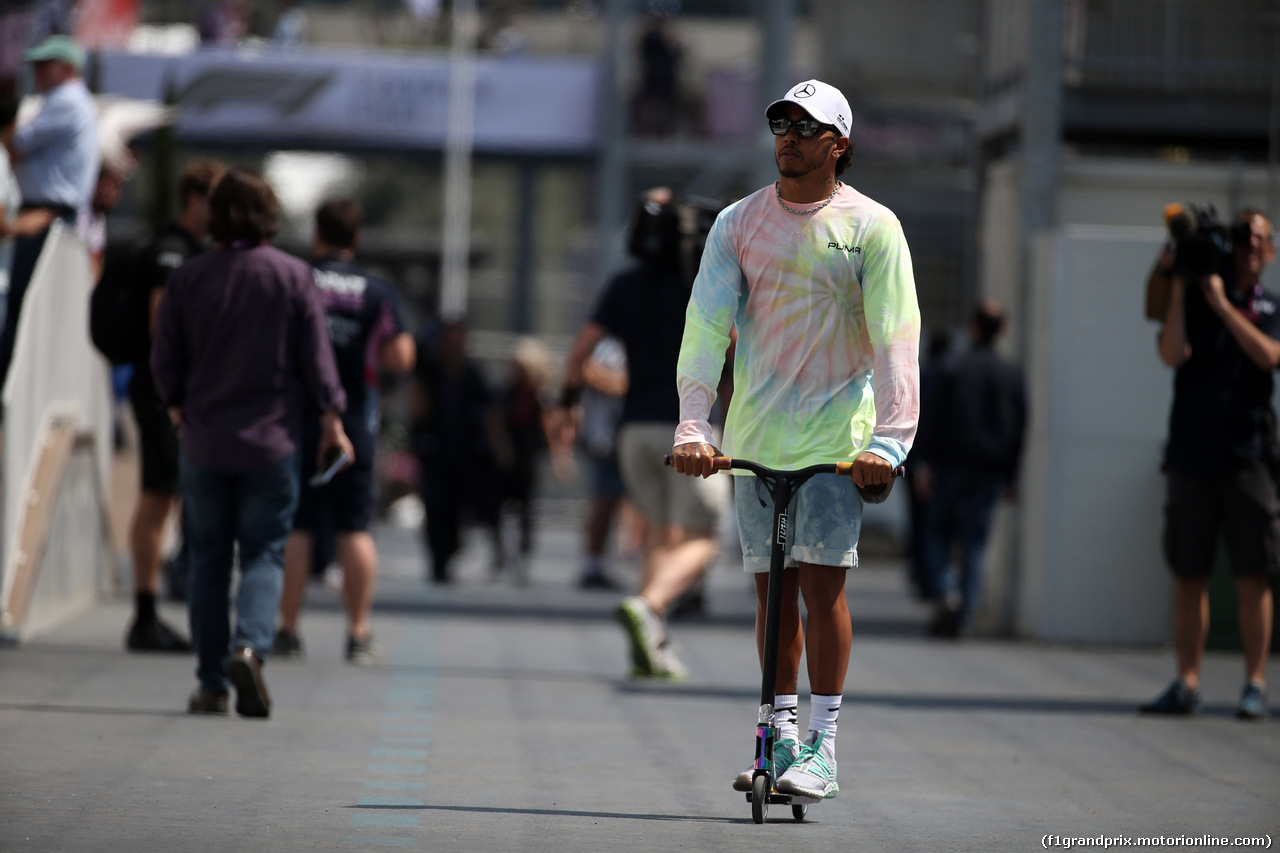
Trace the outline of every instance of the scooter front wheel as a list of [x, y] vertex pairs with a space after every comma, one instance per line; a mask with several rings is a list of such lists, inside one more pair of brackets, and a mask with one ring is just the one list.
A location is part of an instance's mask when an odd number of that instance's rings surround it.
[[766, 773], [760, 773], [753, 778], [751, 802], [753, 821], [757, 824], [763, 824], [767, 815], [771, 783], [770, 775]]

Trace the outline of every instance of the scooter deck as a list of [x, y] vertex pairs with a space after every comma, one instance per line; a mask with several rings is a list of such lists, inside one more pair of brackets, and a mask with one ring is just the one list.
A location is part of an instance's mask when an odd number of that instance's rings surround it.
[[[785, 804], [804, 805], [815, 805], [823, 802], [822, 799], [815, 798], [799, 795], [791, 795], [775, 792], [771, 792], [768, 798], [770, 804]], [[748, 791], [745, 796], [747, 802], [752, 802], [752, 794]]]

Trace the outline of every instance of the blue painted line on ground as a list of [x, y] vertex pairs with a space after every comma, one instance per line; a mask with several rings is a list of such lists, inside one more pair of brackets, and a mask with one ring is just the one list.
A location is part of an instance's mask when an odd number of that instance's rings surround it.
[[[434, 696], [435, 679], [433, 673], [415, 675], [390, 675], [387, 679], [378, 729], [367, 755], [374, 759], [397, 759], [402, 761], [369, 761], [366, 772], [373, 776], [425, 776], [426, 746], [433, 716], [431, 707]], [[393, 791], [424, 791], [427, 782], [414, 779], [374, 778], [363, 782], [364, 790], [389, 792], [385, 794], [359, 796], [357, 806], [366, 809], [407, 809], [424, 807], [424, 800], [416, 797], [392, 795]], [[381, 812], [372, 811], [352, 814], [351, 827], [379, 827], [415, 829], [421, 826], [420, 814], [391, 811]], [[419, 846], [422, 839], [411, 837], [349, 835], [345, 843], [354, 846], [383, 846], [411, 848]], [[435, 647], [430, 626], [419, 625], [405, 647], [414, 651], [412, 663], [420, 672], [424, 661], [417, 659], [419, 653], [428, 658]]]
[[351, 816], [351, 825], [363, 827], [381, 826], [386, 827], [420, 827], [420, 816], [409, 814], [356, 814]]
[[357, 801], [357, 805], [363, 807], [384, 807], [388, 808], [403, 807], [421, 807], [425, 805], [423, 800], [419, 798], [388, 796], [360, 796]]
[[367, 766], [366, 772], [372, 775], [425, 775], [426, 769], [424, 764], [402, 764], [387, 762], [370, 762]]
[[383, 734], [375, 737], [375, 742], [381, 744], [425, 744], [429, 742], [429, 737], [425, 735], [415, 735], [411, 734], [399, 735], [391, 735]]
[[427, 751], [423, 749], [391, 748], [372, 748], [368, 750], [369, 757], [381, 758], [420, 759], [425, 759], [427, 755]]
[[430, 719], [433, 715], [431, 711], [427, 710], [384, 710], [381, 717], [385, 720], [425, 720]]
[[363, 782], [366, 789], [385, 790], [421, 790], [425, 789], [425, 782], [413, 780], [371, 780]]
[[389, 721], [383, 721], [379, 723], [379, 728], [386, 731], [401, 732], [424, 732], [430, 730], [431, 726], [425, 723], [420, 723]]

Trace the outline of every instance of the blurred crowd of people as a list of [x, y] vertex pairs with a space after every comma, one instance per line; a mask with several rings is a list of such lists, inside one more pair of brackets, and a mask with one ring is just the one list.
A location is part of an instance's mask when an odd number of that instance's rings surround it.
[[[410, 450], [416, 458], [428, 579], [448, 584], [469, 524], [483, 530], [492, 546], [491, 575], [527, 582], [536, 528], [534, 500], [545, 458], [560, 477], [576, 476], [576, 458], [587, 459], [590, 498], [583, 528], [582, 588], [615, 590], [606, 552], [611, 536], [637, 542], [642, 553], [641, 595], [628, 598], [619, 614], [645, 601], [644, 618], [658, 624], [716, 556], [716, 526], [725, 501], [704, 498], [669, 514], [668, 496], [652, 487], [653, 472], [622, 474], [625, 467], [649, 469], [667, 445], [677, 416], [672, 373], [699, 242], [715, 213], [678, 205], [668, 189], [650, 192], [636, 210], [631, 247], [639, 266], [615, 281], [571, 354], [565, 383], [575, 399], [548, 399], [556, 368], [547, 347], [531, 337], [516, 341], [502, 380], [494, 383], [467, 353], [467, 325], [461, 320], [430, 326], [415, 338], [405, 328], [392, 285], [362, 271], [354, 263], [363, 223], [358, 207], [348, 199], [330, 199], [318, 210], [310, 267], [272, 247], [280, 206], [264, 177], [203, 159], [188, 162], [178, 180], [179, 215], [141, 248], [106, 264], [106, 218], [119, 202], [133, 164], [102, 159], [94, 103], [83, 83], [84, 53], [72, 39], [54, 35], [26, 53], [45, 104], [34, 120], [17, 127], [17, 101], [4, 103], [4, 248], [12, 249], [3, 354], [10, 352], [25, 287], [52, 222], [61, 218], [87, 240], [102, 293], [118, 291], [144, 314], [141, 333], [112, 314], [95, 324], [108, 330], [95, 342], [113, 361], [138, 425], [140, 491], [129, 530], [135, 607], [124, 644], [136, 652], [197, 652], [199, 686], [188, 704], [193, 713], [225, 713], [230, 683], [238, 689], [237, 709], [246, 716], [267, 716], [271, 707], [261, 669], [268, 655], [301, 657], [299, 625], [307, 578], [336, 558], [349, 611], [347, 659], [364, 663], [379, 656], [368, 621], [376, 575], [376, 551], [367, 530], [374, 510], [380, 384], [388, 374], [407, 374]], [[168, 529], [177, 513], [181, 551], [169, 559], [172, 583], [191, 615], [191, 641], [160, 619], [157, 606]], [[680, 678], [684, 671], [659, 629], [648, 648], [633, 651], [638, 674]], [[332, 480], [312, 487], [308, 481], [336, 447], [351, 460]], [[217, 296], [214, 283], [236, 280], [250, 296], [236, 303]], [[241, 575], [234, 612], [226, 605], [234, 563]], [[253, 523], [234, 508], [247, 500], [260, 504]], [[618, 520], [628, 504], [644, 508], [619, 532]], [[297, 316], [283, 325], [253, 318], [283, 313]], [[330, 345], [321, 346], [316, 332], [321, 321]], [[686, 513], [706, 504], [701, 522]]]
[[[534, 539], [533, 503], [541, 463], [548, 445], [543, 404], [552, 371], [551, 355], [543, 343], [528, 337], [516, 341], [507, 365], [507, 373], [500, 383], [490, 383], [481, 365], [467, 355], [468, 325], [459, 320], [431, 326], [421, 337], [421, 357], [410, 384], [410, 428], [412, 448], [419, 462], [419, 490], [426, 513], [424, 532], [429, 579], [444, 585], [455, 580], [454, 560], [464, 543], [465, 528], [470, 524], [485, 528], [492, 544], [491, 575], [495, 579], [509, 571], [518, 583], [526, 583]], [[512, 512], [517, 520], [518, 538], [514, 553], [509, 549], [505, 518]]]
[[[178, 180], [179, 216], [118, 267], [107, 263], [105, 218], [116, 208], [134, 165], [102, 138], [98, 109], [83, 80], [85, 53], [71, 38], [55, 34], [25, 52], [42, 106], [20, 125], [17, 98], [0, 95], [0, 383], [8, 369], [27, 286], [54, 222], [76, 230], [89, 247], [100, 289], [124, 276], [136, 284], [146, 329], [127, 358], [116, 358], [138, 426], [141, 488], [129, 531], [135, 605], [125, 644], [131, 651], [197, 652], [199, 686], [188, 702], [193, 713], [226, 713], [232, 685], [242, 716], [267, 716], [271, 708], [261, 668], [268, 655], [301, 657], [300, 621], [308, 579], [334, 560], [340, 569], [348, 618], [346, 659], [363, 664], [380, 658], [370, 623], [378, 554], [369, 530], [376, 511], [383, 389], [405, 389], [408, 443], [423, 511], [424, 576], [436, 585], [453, 583], [470, 528], [482, 530], [491, 550], [489, 577], [529, 582], [544, 469], [563, 481], [580, 478], [586, 492], [578, 586], [614, 592], [624, 586], [610, 562], [610, 541], [633, 543], [639, 567], [636, 589], [616, 606], [635, 677], [679, 679], [688, 674], [666, 630], [669, 616], [698, 593], [731, 507], [728, 478], [673, 477], [661, 462], [682, 419], [676, 377], [690, 296], [709, 232], [723, 205], [654, 187], [636, 201], [627, 245], [634, 264], [607, 282], [560, 368], [546, 345], [531, 336], [515, 340], [499, 378], [470, 356], [465, 319], [434, 323], [414, 334], [403, 318], [395, 286], [358, 266], [364, 214], [351, 198], [327, 199], [317, 210], [309, 263], [272, 247], [280, 213], [274, 190], [262, 175], [201, 159], [187, 163]], [[934, 335], [921, 366], [919, 429], [905, 469], [911, 498], [910, 578], [919, 597], [934, 606], [926, 633], [951, 640], [970, 631], [981, 600], [985, 551], [999, 499], [1016, 499], [1029, 410], [1020, 368], [997, 353], [1005, 306], [988, 298], [972, 312], [967, 344], [952, 351], [948, 334]], [[1250, 431], [1240, 450], [1262, 482], [1264, 516], [1275, 518], [1271, 463], [1270, 385], [1249, 373], [1280, 361], [1258, 277], [1275, 255], [1270, 222], [1260, 211], [1244, 212], [1253, 243], [1236, 277], [1258, 291], [1236, 298], [1229, 289], [1178, 291], [1162, 330], [1160, 357], [1179, 370], [1177, 414], [1185, 422], [1189, 379], [1204, 362], [1191, 342], [1199, 336], [1253, 394]], [[1219, 531], [1210, 525], [1195, 544], [1177, 538], [1205, 515], [1202, 493], [1185, 479], [1194, 453], [1170, 451], [1170, 510], [1187, 516], [1169, 532], [1165, 550], [1176, 575], [1179, 679], [1145, 710], [1186, 714], [1196, 707], [1207, 555]], [[680, 51], [655, 17], [641, 39], [646, 71], [634, 105], [641, 132], [663, 136], [677, 87]], [[1266, 702], [1261, 672], [1270, 631], [1266, 578], [1275, 571], [1270, 551], [1239, 572], [1253, 713]], [[159, 618], [156, 604], [168, 528], [180, 506], [181, 583], [191, 617], [191, 641]], [[803, 93], [769, 120], [781, 147], [837, 127], [808, 118]], [[734, 329], [708, 424], [715, 447], [733, 392]], [[1270, 522], [1241, 534], [1240, 552], [1278, 535]], [[294, 15], [280, 39], [297, 43], [306, 21]], [[227, 603], [234, 564], [242, 574], [234, 616]], [[1189, 299], [1199, 313], [1189, 319], [1173, 309]], [[491, 34], [497, 42], [511, 21], [504, 16]], [[238, 298], [227, 296], [228, 280], [242, 287]], [[1159, 268], [1176, 279], [1170, 254]], [[217, 5], [234, 19], [235, 3]]]

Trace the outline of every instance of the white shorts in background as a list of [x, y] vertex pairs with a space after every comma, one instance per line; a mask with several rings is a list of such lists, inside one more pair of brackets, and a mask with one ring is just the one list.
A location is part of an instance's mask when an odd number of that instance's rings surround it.
[[664, 459], [672, 450], [676, 423], [624, 423], [618, 436], [618, 459], [628, 496], [648, 522], [660, 525], [677, 524], [692, 530], [714, 530], [719, 526], [729, 499], [730, 485], [728, 474], [716, 474], [706, 479], [680, 474], [665, 464]]

